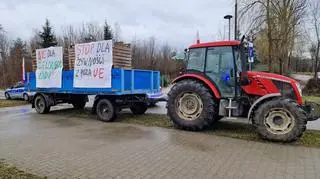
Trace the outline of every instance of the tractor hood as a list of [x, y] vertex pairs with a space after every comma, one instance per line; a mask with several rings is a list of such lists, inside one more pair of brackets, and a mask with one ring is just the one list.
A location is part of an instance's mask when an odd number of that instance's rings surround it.
[[242, 86], [242, 88], [246, 93], [256, 95], [262, 96], [273, 93], [279, 93], [279, 92], [283, 95], [287, 95], [289, 96], [293, 94], [296, 96], [294, 97], [290, 97], [288, 98], [296, 99], [298, 103], [298, 104], [302, 104], [302, 91], [300, 86], [298, 82], [295, 80], [291, 78], [285, 76], [272, 73], [260, 72], [248, 71], [248, 77], [251, 81], [249, 85], [245, 86]]
[[248, 71], [248, 77], [253, 77], [264, 78], [272, 80], [276, 80], [285, 82], [290, 83], [297, 83], [296, 80], [293, 79], [282, 75], [271, 73], [262, 72]]

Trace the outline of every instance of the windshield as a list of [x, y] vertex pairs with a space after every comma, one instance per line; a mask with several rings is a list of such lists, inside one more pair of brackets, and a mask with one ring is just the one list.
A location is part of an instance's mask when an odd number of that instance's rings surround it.
[[194, 70], [198, 71], [203, 72], [204, 68], [205, 60], [205, 48], [194, 48], [196, 49], [191, 49], [189, 50], [187, 70]]

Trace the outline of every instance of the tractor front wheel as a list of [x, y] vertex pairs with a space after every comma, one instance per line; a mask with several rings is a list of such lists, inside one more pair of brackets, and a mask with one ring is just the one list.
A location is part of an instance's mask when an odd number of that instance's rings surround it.
[[291, 142], [296, 140], [303, 135], [303, 133], [306, 129], [307, 118], [303, 110], [299, 106], [296, 102], [289, 99], [274, 99], [264, 103], [254, 112], [253, 123], [257, 131], [263, 138], [274, 141], [285, 142]]
[[184, 80], [175, 84], [172, 88], [168, 95], [167, 110], [168, 115], [170, 119], [174, 122], [176, 128], [187, 130], [196, 131], [201, 130], [211, 125], [215, 119], [212, 117], [217, 115], [215, 100], [207, 88], [201, 83], [194, 80]]

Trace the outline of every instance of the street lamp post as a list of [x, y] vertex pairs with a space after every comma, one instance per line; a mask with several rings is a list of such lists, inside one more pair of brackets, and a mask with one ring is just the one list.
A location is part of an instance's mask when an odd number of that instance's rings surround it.
[[227, 15], [223, 17], [225, 18], [223, 19], [227, 19], [229, 22], [229, 40], [231, 40], [231, 22], [230, 22], [233, 16], [231, 15]]
[[235, 0], [235, 22], [234, 35], [234, 39], [237, 40], [238, 40], [238, 0]]

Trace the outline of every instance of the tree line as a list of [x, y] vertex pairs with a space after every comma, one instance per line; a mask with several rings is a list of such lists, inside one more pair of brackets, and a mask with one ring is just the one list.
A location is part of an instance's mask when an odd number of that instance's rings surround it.
[[268, 65], [269, 71], [285, 75], [288, 75], [294, 71], [313, 71], [315, 76], [319, 68], [320, 31], [319, 33], [320, 23], [320, 0], [243, 0], [241, 2], [240, 25], [245, 26], [247, 32], [255, 44], [259, 58], [262, 62]]
[[[119, 24], [115, 22], [114, 27], [110, 26], [106, 20], [102, 28], [96, 23], [92, 22], [84, 23], [80, 26], [66, 25], [61, 28], [61, 34], [57, 35], [54, 30], [53, 26], [47, 18], [41, 30], [34, 30], [29, 40], [24, 41], [20, 38], [11, 41], [10, 37], [4, 27], [0, 25], [0, 88], [5, 88], [12, 85], [18, 81], [22, 80], [22, 59], [25, 58], [25, 63], [26, 73], [32, 70], [31, 54], [33, 50], [41, 48], [46, 48], [52, 46], [69, 46], [76, 43], [83, 43], [95, 41], [113, 39], [113, 41], [118, 42], [122, 41], [121, 34], [121, 28]], [[134, 38], [131, 43], [132, 51], [132, 67], [138, 69], [146, 69], [159, 70], [161, 74], [169, 78], [173, 78], [177, 76], [179, 71], [183, 66], [183, 61], [172, 60], [171, 57], [177, 53], [175, 49], [166, 43], [162, 44], [157, 41], [153, 36], [147, 39], [142, 39]]]

